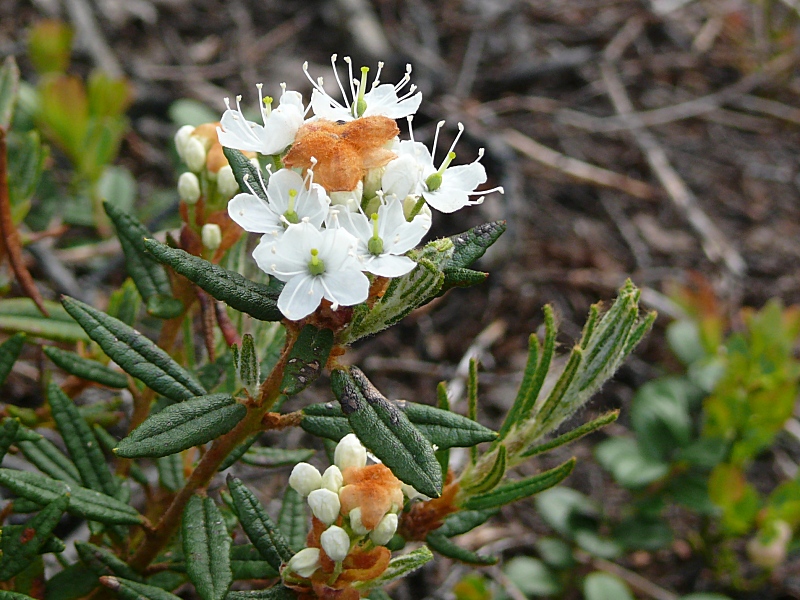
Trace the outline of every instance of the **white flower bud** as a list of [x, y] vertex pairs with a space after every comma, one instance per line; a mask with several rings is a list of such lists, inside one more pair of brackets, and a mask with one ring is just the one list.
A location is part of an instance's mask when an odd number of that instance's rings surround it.
[[387, 196], [393, 194], [400, 198], [404, 198], [410, 194], [414, 193], [421, 176], [421, 172], [418, 162], [410, 155], [402, 155], [386, 165], [381, 181], [382, 189]]
[[328, 526], [335, 522], [339, 515], [341, 506], [338, 494], [328, 489], [322, 488], [312, 491], [308, 496], [308, 502], [314, 516]]
[[[407, 196], [403, 201], [403, 206], [404, 214], [408, 220], [408, 218], [415, 206], [419, 198], [415, 196]], [[421, 209], [418, 213], [418, 215], [425, 215], [428, 219], [432, 219], [432, 214], [431, 210], [427, 204], [424, 204]]]
[[176, 148], [176, 150], [180, 158], [185, 161], [185, 147], [186, 143], [195, 129], [195, 127], [190, 125], [184, 125], [178, 129], [174, 137], [174, 141]]
[[396, 514], [392, 513], [387, 513], [382, 519], [376, 527], [370, 534], [370, 538], [375, 545], [385, 545], [393, 538], [398, 526], [398, 518]]
[[200, 140], [193, 136], [190, 136], [184, 145], [184, 154], [183, 158], [189, 169], [194, 172], [197, 173], [204, 169], [206, 161], [206, 149]]
[[319, 472], [313, 465], [303, 462], [299, 462], [293, 469], [289, 479], [289, 485], [299, 494], [303, 497], [308, 496], [311, 492], [320, 488], [321, 482], [321, 476]]
[[319, 566], [320, 550], [317, 548], [304, 548], [294, 555], [289, 561], [286, 568], [290, 572], [295, 573], [301, 577], [308, 578], [312, 576]]
[[201, 230], [201, 237], [203, 246], [208, 249], [213, 251], [220, 247], [222, 239], [221, 229], [219, 225], [212, 223], [206, 223]]
[[343, 477], [340, 470], [337, 466], [333, 465], [326, 469], [322, 476], [321, 487], [329, 490], [338, 494], [343, 484]]
[[361, 516], [362, 511], [360, 507], [357, 507], [350, 511], [349, 515], [350, 523], [352, 529], [356, 534], [361, 536], [366, 535], [370, 531], [363, 524]]
[[218, 170], [217, 177], [217, 189], [222, 196], [228, 198], [232, 197], [240, 191], [239, 187], [230, 165], [225, 165]]
[[363, 194], [370, 198], [376, 195], [381, 186], [382, 179], [384, 172], [384, 167], [378, 168], [368, 169], [365, 174], [363, 188]]
[[355, 189], [350, 191], [341, 191], [329, 192], [329, 196], [331, 200], [331, 206], [340, 206], [345, 207], [351, 212], [358, 212], [359, 207], [363, 196], [363, 184], [360, 180]]
[[321, 546], [330, 559], [336, 562], [341, 562], [346, 558], [349, 552], [351, 540], [345, 530], [335, 525], [330, 527], [321, 534], [320, 539]]
[[367, 455], [366, 450], [355, 434], [348, 434], [342, 438], [336, 447], [334, 454], [334, 464], [342, 471], [349, 467], [365, 467]]
[[792, 533], [792, 528], [786, 521], [778, 520], [771, 524], [771, 530], [766, 537], [768, 538], [763, 540], [764, 532], [760, 532], [757, 536], [748, 541], [746, 548], [748, 556], [753, 563], [767, 570], [772, 570], [779, 566], [786, 560], [788, 543], [791, 541]]
[[193, 205], [197, 203], [201, 195], [200, 184], [199, 180], [195, 174], [191, 172], [183, 172], [178, 179], [177, 186], [180, 199], [188, 205]]

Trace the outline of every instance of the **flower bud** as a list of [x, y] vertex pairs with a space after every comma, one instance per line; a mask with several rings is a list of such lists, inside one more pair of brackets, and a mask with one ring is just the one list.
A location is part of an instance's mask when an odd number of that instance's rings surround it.
[[342, 438], [336, 447], [334, 454], [334, 464], [342, 471], [349, 467], [364, 467], [366, 464], [366, 450], [355, 434], [348, 434]]
[[340, 470], [337, 466], [333, 465], [326, 469], [322, 476], [321, 487], [329, 490], [338, 494], [343, 484], [343, 477]]
[[204, 169], [206, 160], [206, 149], [200, 140], [194, 136], [190, 136], [184, 146], [184, 154], [183, 158], [189, 169], [193, 172], [198, 173]]
[[208, 223], [202, 226], [201, 237], [203, 246], [209, 250], [214, 251], [220, 247], [222, 239], [221, 229], [219, 225], [212, 223]]
[[178, 179], [177, 186], [180, 199], [188, 205], [193, 205], [197, 203], [201, 195], [200, 184], [199, 180], [195, 174], [191, 172], [183, 172]]
[[314, 516], [328, 526], [335, 522], [339, 515], [341, 506], [338, 494], [328, 489], [322, 488], [312, 491], [308, 496], [308, 502]]
[[319, 472], [313, 465], [303, 462], [299, 462], [293, 469], [289, 479], [289, 485], [299, 494], [303, 497], [307, 496], [312, 492], [320, 488], [322, 478]]
[[319, 548], [305, 548], [294, 554], [287, 564], [286, 570], [290, 572], [295, 573], [301, 577], [308, 578], [312, 576], [319, 566], [320, 552]]
[[753, 563], [767, 570], [772, 570], [779, 566], [785, 561], [787, 554], [787, 548], [792, 536], [792, 528], [787, 522], [779, 520], [770, 524], [770, 531], [763, 531], [749, 541], [746, 547], [748, 556]]
[[379, 189], [381, 189], [382, 178], [384, 173], [384, 167], [368, 169], [365, 174], [363, 188], [363, 194], [370, 198], [376, 196]]
[[403, 155], [398, 158], [388, 163], [384, 171], [381, 182], [383, 192], [387, 195], [395, 194], [398, 198], [403, 198], [415, 192], [421, 173], [420, 169], [416, 160], [411, 155]]
[[330, 527], [321, 534], [320, 539], [321, 546], [330, 559], [336, 562], [341, 562], [346, 558], [349, 552], [351, 540], [345, 530], [335, 525]]
[[382, 519], [375, 529], [370, 534], [370, 538], [373, 543], [381, 546], [386, 544], [393, 538], [398, 526], [398, 518], [396, 514], [392, 513], [387, 513]]
[[351, 212], [358, 212], [359, 207], [362, 199], [363, 191], [363, 184], [360, 180], [355, 189], [348, 191], [339, 191], [329, 192], [329, 196], [331, 200], [331, 206], [340, 206], [345, 207]]
[[190, 125], [184, 125], [178, 129], [174, 137], [174, 141], [177, 153], [181, 159], [185, 161], [185, 147], [188, 140], [195, 129], [195, 127]]
[[[408, 220], [408, 218], [415, 207], [417, 203], [418, 199], [416, 196], [407, 196], [403, 201], [403, 207], [404, 215]], [[425, 215], [428, 219], [432, 219], [432, 214], [430, 209], [428, 205], [424, 204], [417, 214], [420, 215]]]
[[220, 194], [225, 197], [228, 198], [232, 197], [240, 191], [239, 187], [230, 165], [225, 165], [219, 169], [217, 176], [217, 188]]
[[361, 536], [365, 535], [369, 533], [369, 529], [364, 526], [362, 520], [362, 512], [360, 507], [357, 507], [350, 511], [349, 515], [350, 523], [352, 529], [356, 534]]

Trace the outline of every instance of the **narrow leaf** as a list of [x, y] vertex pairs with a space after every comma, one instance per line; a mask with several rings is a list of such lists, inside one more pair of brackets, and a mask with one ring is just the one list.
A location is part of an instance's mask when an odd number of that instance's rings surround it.
[[242, 347], [239, 364], [240, 379], [245, 388], [252, 389], [260, 384], [259, 363], [254, 343], [253, 335], [245, 334], [242, 338]]
[[3, 590], [0, 590], [0, 600], [37, 600], [29, 596], [21, 593]]
[[10, 418], [6, 417], [3, 421], [0, 427], [0, 462], [1, 462], [11, 445], [15, 442], [20, 425], [19, 420], [14, 418]]
[[287, 449], [267, 447], [255, 447], [248, 450], [242, 457], [242, 462], [254, 466], [265, 467], [292, 466], [300, 462], [306, 461], [313, 456], [315, 451], [311, 449], [295, 449], [291, 450]]
[[462, 486], [463, 490], [471, 495], [478, 495], [489, 491], [495, 488], [504, 477], [506, 469], [506, 461], [507, 453], [505, 445], [500, 444], [496, 450], [494, 461], [490, 469], [478, 480]]
[[249, 280], [237, 273], [223, 268], [179, 249], [175, 249], [148, 238], [143, 242], [148, 251], [159, 261], [169, 266], [181, 275], [194, 283], [216, 299], [224, 302], [231, 307], [262, 321], [279, 321], [284, 318], [277, 306], [277, 299], [282, 288], [281, 283], [274, 279], [271, 285], [265, 285]]
[[104, 456], [96, 438], [90, 427], [80, 414], [74, 403], [56, 384], [51, 382], [48, 387], [48, 402], [51, 408], [51, 412], [62, 438], [79, 473], [84, 486], [110, 496], [116, 496], [119, 490], [119, 483], [109, 470]]
[[422, 546], [407, 554], [393, 558], [389, 563], [388, 567], [378, 578], [364, 582], [357, 582], [353, 585], [356, 589], [373, 588], [378, 588], [386, 585], [400, 578], [407, 576], [412, 572], [420, 568], [433, 559], [433, 555], [428, 547]]
[[234, 428], [245, 415], [247, 411], [246, 407], [227, 394], [214, 394], [195, 398], [168, 406], [159, 412], [151, 416], [119, 443], [115, 451], [118, 456], [130, 458], [167, 456], [195, 446], [201, 445], [218, 437]]
[[241, 193], [254, 193], [265, 202], [269, 202], [266, 190], [262, 184], [264, 180], [260, 171], [241, 151], [223, 146], [223, 152], [230, 165], [240, 189]]
[[488, 248], [493, 245], [506, 229], [506, 221], [494, 221], [477, 226], [463, 233], [450, 237], [454, 248], [452, 258], [442, 265], [443, 269], [468, 267], [483, 255]]
[[254, 443], [259, 439], [261, 432], [257, 432], [249, 437], [232, 451], [228, 455], [219, 467], [218, 471], [223, 471], [225, 470], [241, 459]]
[[0, 468], [0, 484], [6, 487], [19, 496], [41, 504], [48, 504], [63, 495], [69, 494], [69, 502], [66, 512], [91, 520], [107, 524], [137, 525], [141, 523], [141, 517], [135, 509], [112, 497], [82, 487], [72, 486], [37, 473]]
[[161, 457], [156, 460], [156, 464], [158, 472], [160, 485], [168, 491], [177, 492], [182, 488], [185, 483], [183, 461], [180, 453], [170, 455]]
[[239, 479], [229, 476], [227, 482], [239, 521], [248, 537], [261, 554], [274, 569], [279, 570], [282, 564], [290, 559], [294, 554], [280, 530], [272, 520], [256, 497]]
[[181, 598], [161, 588], [118, 577], [104, 576], [99, 578], [101, 584], [106, 587], [116, 592], [122, 600], [181, 600]]
[[535, 476], [503, 485], [487, 493], [470, 497], [464, 502], [463, 507], [469, 510], [482, 510], [499, 507], [512, 502], [526, 498], [554, 486], [567, 477], [574, 467], [576, 460], [573, 458], [559, 466]]
[[499, 439], [504, 439], [512, 426], [520, 421], [520, 417], [527, 403], [527, 398], [531, 387], [536, 377], [536, 374], [539, 367], [539, 356], [541, 352], [541, 345], [536, 334], [534, 333], [529, 336], [527, 359], [521, 383], [516, 398], [503, 423], [499, 431]]
[[44, 473], [67, 484], [80, 486], [80, 473], [72, 461], [62, 453], [60, 449], [47, 439], [33, 431], [21, 427], [17, 434], [17, 440], [15, 444], [27, 459], [31, 463]]
[[24, 333], [17, 333], [4, 342], [0, 347], [0, 387], [4, 384], [7, 377], [12, 370], [13, 366], [20, 354], [26, 337]]
[[537, 411], [536, 418], [543, 423], [548, 423], [557, 406], [561, 403], [564, 398], [574, 379], [583, 360], [583, 354], [584, 350], [579, 346], [575, 346], [570, 354], [569, 358], [558, 380], [542, 406]]
[[42, 316], [35, 304], [29, 298], [14, 298], [0, 300], [0, 331], [16, 334], [22, 332], [34, 337], [47, 339], [59, 342], [73, 343], [77, 341], [90, 341], [85, 332], [63, 308], [59, 303], [48, 301], [43, 302], [50, 316], [46, 317]]
[[524, 452], [521, 457], [529, 457], [544, 453], [553, 449], [572, 442], [613, 422], [619, 417], [619, 410], [613, 410], [587, 423], [557, 437], [543, 444], [532, 447]]
[[448, 516], [442, 525], [434, 532], [447, 537], [454, 537], [468, 532], [484, 523], [490, 518], [499, 513], [498, 508], [483, 510], [472, 510], [460, 511]]
[[4, 527], [2, 533], [0, 565], [0, 581], [6, 581], [24, 570], [39, 553], [41, 549], [57, 525], [66, 508], [69, 501], [66, 495], [60, 495], [48, 504], [36, 515], [27, 521], [23, 527], [13, 532]]
[[99, 582], [91, 570], [80, 562], [68, 566], [48, 579], [45, 584], [45, 598], [48, 600], [76, 600], [81, 599], [89, 595], [93, 590], [99, 586]]
[[222, 514], [212, 499], [207, 497], [201, 498], [195, 495], [190, 498], [183, 512], [182, 525], [182, 540], [187, 572], [199, 596], [204, 600], [223, 600], [232, 582], [230, 559], [231, 539], [227, 531]]
[[117, 576], [139, 582], [143, 581], [141, 576], [126, 563], [109, 550], [96, 545], [78, 540], [74, 545], [80, 559], [97, 577], [106, 576]]
[[[114, 448], [118, 445], [119, 441], [105, 429], [98, 424], [93, 424], [93, 431], [99, 442], [106, 452], [112, 453]], [[149, 485], [147, 477], [139, 466], [132, 462], [129, 468], [129, 474], [131, 479], [143, 486]]]
[[331, 376], [332, 388], [354, 432], [366, 447], [389, 468], [396, 477], [429, 497], [440, 497], [442, 485], [442, 472], [431, 445], [412, 424], [404, 413], [382, 396], [361, 371], [352, 366], [349, 372], [340, 369], [334, 370]]
[[127, 378], [124, 374], [114, 370], [96, 361], [84, 358], [72, 352], [63, 350], [54, 346], [45, 346], [43, 349], [45, 354], [59, 367], [70, 374], [114, 388], [121, 389], [127, 388], [128, 384]]
[[103, 206], [107, 214], [115, 226], [125, 258], [126, 268], [147, 306], [148, 313], [157, 317], [167, 319], [179, 316], [184, 308], [182, 302], [173, 297], [170, 282], [164, 267], [146, 251], [143, 240], [152, 237], [150, 233], [136, 218], [109, 202], [105, 202]]
[[332, 330], [327, 328], [319, 329], [311, 325], [306, 325], [301, 330], [290, 352], [281, 384], [281, 393], [289, 396], [297, 394], [317, 379], [325, 366], [333, 346], [334, 336]]
[[545, 322], [545, 339], [543, 349], [539, 358], [535, 372], [525, 392], [521, 409], [519, 413], [519, 420], [523, 421], [527, 419], [533, 410], [546, 377], [555, 351], [557, 328], [553, 310], [550, 305], [546, 305], [543, 309]]
[[489, 274], [485, 272], [477, 271], [471, 269], [457, 268], [447, 268], [443, 270], [444, 277], [442, 285], [437, 295], [440, 296], [451, 289], [457, 287], [471, 287], [483, 283], [487, 278]]
[[297, 594], [282, 584], [276, 584], [273, 587], [261, 590], [237, 591], [229, 592], [225, 599], [229, 600], [297, 600]]
[[[279, 575], [278, 571], [272, 567], [252, 544], [232, 546], [230, 558], [231, 569], [234, 580], [253, 579], [268, 579]], [[227, 598], [230, 598], [230, 591]]]
[[308, 518], [305, 500], [291, 487], [288, 485], [284, 494], [282, 504], [278, 519], [278, 526], [285, 537], [290, 547], [294, 552], [298, 552], [304, 548], [306, 543], [306, 535], [308, 531]]
[[66, 297], [62, 301], [65, 308], [75, 319], [92, 339], [97, 342], [107, 355], [129, 374], [140, 379], [153, 390], [175, 401], [185, 400], [194, 396], [200, 396], [206, 393], [197, 380], [160, 348], [136, 330], [90, 306], [72, 298]]
[[0, 128], [7, 130], [10, 128], [18, 93], [20, 73], [13, 55], [10, 55], [5, 58], [2, 68], [0, 68]]
[[430, 533], [426, 538], [426, 543], [434, 550], [440, 554], [471, 565], [492, 565], [497, 563], [498, 559], [497, 557], [479, 555], [458, 545], [443, 535], [436, 533]]

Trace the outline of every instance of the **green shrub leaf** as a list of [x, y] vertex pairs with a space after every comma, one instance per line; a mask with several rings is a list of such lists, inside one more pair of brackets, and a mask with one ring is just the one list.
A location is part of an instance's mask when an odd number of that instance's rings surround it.
[[126, 388], [128, 384], [127, 378], [124, 374], [114, 370], [96, 361], [84, 358], [72, 352], [63, 350], [54, 346], [47, 346], [43, 348], [45, 354], [59, 367], [68, 373], [87, 380], [96, 382], [113, 388], [122, 389]]
[[262, 181], [266, 182], [260, 171], [241, 151], [223, 146], [223, 152], [229, 163], [242, 193], [254, 193], [262, 200], [268, 203], [269, 201], [266, 190], [262, 185]]
[[531, 496], [556, 485], [569, 475], [574, 467], [576, 459], [572, 458], [561, 465], [537, 475], [521, 480], [505, 484], [487, 493], [473, 496], [467, 499], [463, 504], [464, 508], [471, 510], [483, 510], [498, 507]]
[[160, 588], [124, 578], [111, 576], [104, 576], [99, 578], [100, 583], [104, 586], [116, 592], [122, 600], [181, 600], [180, 597]]
[[17, 333], [4, 342], [0, 347], [0, 387], [4, 384], [7, 377], [12, 370], [13, 366], [20, 354], [26, 337], [24, 333]]
[[426, 538], [426, 543], [434, 550], [440, 554], [471, 565], [492, 565], [498, 562], [497, 557], [479, 555], [458, 545], [445, 536], [435, 532], [429, 534]]
[[89, 342], [90, 338], [68, 313], [56, 302], [44, 300], [44, 305], [50, 315], [47, 319], [39, 311], [33, 301], [27, 298], [0, 299], [0, 331], [16, 334], [21, 332], [33, 337], [42, 338], [54, 341], [72, 343], [78, 341]]
[[230, 559], [231, 538], [226, 529], [222, 514], [212, 499], [207, 497], [201, 498], [195, 495], [188, 502], [183, 512], [182, 525], [182, 540], [187, 572], [199, 596], [204, 600], [223, 600], [232, 582]]
[[[245, 544], [231, 547], [230, 561], [233, 580], [254, 579], [267, 579], [278, 576], [278, 571], [272, 567], [252, 544]], [[230, 598], [230, 591], [227, 597]]]
[[435, 533], [448, 537], [452, 537], [466, 533], [484, 523], [490, 518], [499, 512], [498, 508], [484, 510], [470, 510], [460, 511], [447, 517], [441, 527], [435, 530]]
[[12, 530], [7, 526], [3, 527], [1, 544], [2, 552], [0, 559], [0, 581], [6, 581], [21, 572], [30, 565], [31, 560], [38, 554], [51, 535], [68, 505], [69, 500], [66, 495], [60, 495], [50, 502], [36, 515], [30, 519], [18, 530]]
[[318, 329], [311, 325], [306, 325], [301, 330], [290, 352], [281, 384], [281, 393], [289, 396], [297, 394], [317, 379], [325, 366], [333, 346], [334, 336], [332, 330], [326, 328]]
[[117, 576], [139, 582], [143, 582], [141, 576], [112, 552], [105, 548], [86, 542], [79, 540], [75, 542], [75, 548], [81, 560], [97, 577], [106, 576]]
[[305, 500], [291, 487], [288, 485], [284, 494], [282, 504], [278, 519], [278, 526], [285, 537], [290, 547], [294, 552], [298, 552], [304, 548], [306, 543], [306, 536], [308, 529], [308, 519]]

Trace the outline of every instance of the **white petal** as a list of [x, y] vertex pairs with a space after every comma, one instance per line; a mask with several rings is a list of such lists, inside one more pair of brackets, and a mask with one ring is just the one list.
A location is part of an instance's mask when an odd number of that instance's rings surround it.
[[320, 245], [315, 246], [319, 251], [319, 257], [324, 262], [326, 269], [326, 273], [344, 270], [352, 270], [357, 269], [357, 260], [355, 257], [355, 251], [358, 245], [358, 240], [343, 228], [325, 229], [320, 235], [321, 240]]
[[240, 193], [233, 197], [228, 204], [228, 213], [232, 220], [246, 231], [256, 233], [267, 233], [283, 228], [277, 215], [266, 203], [256, 196], [251, 194]]
[[422, 168], [412, 154], [404, 154], [388, 163], [385, 169], [381, 182], [382, 189], [386, 195], [394, 194], [400, 198], [404, 198], [409, 195], [418, 191], [421, 181]]
[[386, 206], [382, 207], [383, 213], [379, 217], [379, 224], [382, 228], [380, 235], [384, 242], [384, 251], [389, 254], [403, 254], [417, 246], [431, 227], [431, 220], [430, 215], [421, 212], [410, 222], [406, 221], [403, 210], [402, 203], [396, 199], [392, 199]]
[[471, 192], [475, 190], [478, 186], [486, 182], [487, 178], [485, 169], [481, 163], [476, 161], [467, 165], [460, 165], [447, 168], [442, 176], [442, 180], [441, 189], [456, 189]]
[[365, 94], [364, 98], [367, 104], [367, 109], [363, 116], [380, 115], [394, 119], [400, 119], [415, 114], [419, 107], [422, 99], [421, 93], [418, 93], [406, 99], [399, 101], [393, 85], [389, 84], [383, 84]]
[[[276, 231], [271, 233], [267, 233], [263, 235], [258, 245], [253, 251], [252, 255], [258, 267], [263, 271], [272, 275], [275, 275], [271, 267], [276, 263], [276, 255], [273, 248], [281, 236], [283, 232]], [[287, 265], [283, 264], [281, 270], [298, 270], [303, 266], [299, 263], [287, 268]]]
[[227, 147], [245, 151], [261, 152], [264, 146], [263, 139], [264, 128], [258, 124], [245, 120], [242, 114], [237, 111], [231, 110], [226, 110], [223, 114], [220, 123], [222, 128], [218, 128], [218, 138], [221, 145]]
[[372, 237], [372, 227], [370, 219], [362, 213], [358, 212], [340, 211], [338, 217], [341, 227], [358, 239], [360, 249], [362, 245], [366, 248], [367, 241]]
[[277, 305], [282, 314], [291, 320], [299, 320], [314, 312], [319, 305], [323, 295], [323, 289], [315, 276], [307, 275], [303, 276], [297, 276], [289, 280], [284, 287], [278, 299]]
[[368, 296], [370, 283], [368, 278], [361, 271], [340, 271], [336, 272], [327, 272], [320, 276], [325, 285], [325, 297], [332, 302], [344, 306], [352, 306], [360, 303], [366, 300]]
[[466, 191], [456, 190], [444, 190], [441, 188], [434, 192], [423, 192], [423, 196], [428, 204], [435, 209], [444, 213], [451, 213], [460, 209], [469, 204], [469, 197]]
[[294, 190], [298, 195], [304, 188], [303, 178], [297, 173], [289, 169], [280, 169], [271, 175], [267, 187], [267, 195], [276, 213], [282, 214], [287, 211], [290, 197], [290, 191]]
[[315, 117], [322, 118], [335, 121], [339, 120], [350, 121], [354, 119], [351, 113], [345, 108], [337, 105], [330, 96], [315, 89], [312, 94], [310, 103]]
[[411, 271], [417, 264], [411, 259], [404, 256], [396, 256], [388, 254], [378, 256], [373, 256], [365, 261], [364, 269], [373, 274], [389, 278], [401, 276]]

